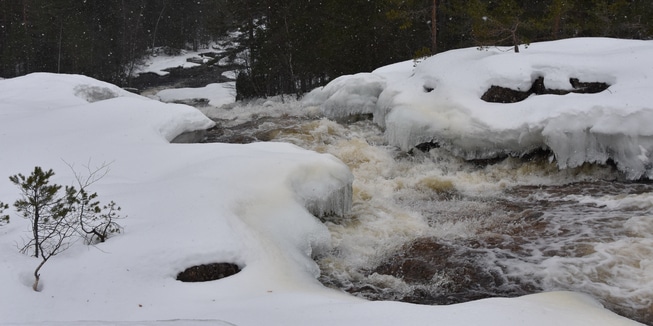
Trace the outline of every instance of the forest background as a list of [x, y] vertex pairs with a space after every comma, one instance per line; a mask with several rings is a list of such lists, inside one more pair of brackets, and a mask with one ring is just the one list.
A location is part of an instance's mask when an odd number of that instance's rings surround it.
[[172, 52], [182, 49], [200, 49], [229, 31], [241, 30], [239, 42], [247, 55], [246, 66], [238, 73], [237, 86], [239, 97], [263, 97], [282, 93], [302, 94], [341, 75], [373, 70], [387, 64], [430, 55], [452, 49], [473, 46], [516, 45], [572, 37], [611, 37], [633, 39], [653, 39], [653, 0], [547, 0], [524, 1], [512, 0], [239, 0], [0, 0], [0, 77], [8, 78], [35, 72], [49, 72], [82, 74], [122, 86], [130, 86], [133, 68], [156, 48]]

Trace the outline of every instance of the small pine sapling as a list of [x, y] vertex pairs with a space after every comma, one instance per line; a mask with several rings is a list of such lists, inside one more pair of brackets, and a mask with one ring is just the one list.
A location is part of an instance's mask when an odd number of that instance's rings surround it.
[[32, 239], [20, 250], [27, 253], [32, 247], [36, 258], [41, 258], [41, 262], [34, 271], [35, 280], [33, 286], [34, 291], [38, 291], [40, 276], [39, 271], [49, 259], [70, 247], [76, 230], [75, 221], [70, 218], [71, 207], [67, 200], [75, 191], [72, 187], [65, 187], [65, 195], [60, 195], [59, 190], [63, 187], [55, 184], [49, 184], [49, 180], [55, 173], [51, 170], [45, 171], [39, 167], [35, 167], [31, 175], [27, 177], [21, 174], [14, 175], [9, 178], [11, 182], [18, 186], [21, 192], [21, 198], [14, 203], [15, 209], [31, 222]]
[[31, 222], [31, 226], [32, 238], [22, 250], [24, 252], [29, 251], [30, 247], [33, 247], [33, 256], [39, 258], [41, 255], [41, 250], [45, 240], [41, 237], [50, 230], [50, 224], [55, 224], [60, 220], [66, 217], [69, 212], [69, 207], [65, 203], [65, 198], [59, 196], [60, 185], [50, 185], [49, 180], [54, 174], [53, 170], [44, 171], [41, 167], [36, 167], [29, 177], [19, 174], [9, 177], [10, 181], [20, 188], [21, 194], [21, 198], [14, 203], [15, 209]]

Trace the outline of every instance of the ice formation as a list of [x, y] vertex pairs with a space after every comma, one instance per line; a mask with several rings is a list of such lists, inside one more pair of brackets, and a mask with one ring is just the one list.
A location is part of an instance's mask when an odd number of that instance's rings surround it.
[[[518, 54], [503, 48], [476, 49], [472, 48], [448, 51], [429, 58], [413, 67], [407, 63], [381, 68], [371, 73], [342, 77], [306, 96], [305, 106], [320, 106], [326, 116], [338, 118], [364, 111], [373, 113], [375, 122], [385, 128], [387, 141], [407, 151], [420, 143], [432, 141], [467, 159], [485, 159], [508, 155], [520, 156], [538, 149], [551, 150], [560, 168], [577, 167], [586, 162], [604, 164], [612, 161], [628, 178], [653, 177], [651, 154], [653, 150], [653, 108], [650, 92], [653, 86], [653, 41], [627, 40], [600, 38], [579, 38], [532, 44]], [[489, 103], [480, 98], [493, 85], [526, 92], [538, 78], [544, 78], [544, 87], [559, 90], [575, 90], [572, 81], [599, 82], [609, 85], [607, 90], [595, 94], [533, 95], [517, 103]], [[359, 101], [363, 93], [365, 101]]]
[[[378, 97], [385, 87], [386, 83], [385, 78], [371, 73], [362, 73], [350, 76], [344, 76], [337, 78], [322, 89], [318, 89], [306, 95], [304, 102], [308, 105], [320, 105], [323, 112], [329, 118], [336, 119], [343, 117], [364, 114], [369, 114], [374, 112], [376, 107]], [[346, 115], [342, 114], [346, 111]]]

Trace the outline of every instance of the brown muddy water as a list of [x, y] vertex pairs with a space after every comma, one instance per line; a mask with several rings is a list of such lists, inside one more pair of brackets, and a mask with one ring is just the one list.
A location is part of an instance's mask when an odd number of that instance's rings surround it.
[[321, 269], [320, 281], [324, 284], [372, 300], [394, 300], [424, 304], [449, 304], [496, 296], [509, 297], [545, 291], [567, 290], [588, 293], [614, 312], [653, 326], [653, 183], [627, 181], [610, 166], [587, 165], [579, 168], [560, 171], [547, 153], [540, 153], [525, 159], [516, 158], [479, 162], [464, 161], [439, 148], [424, 152], [416, 150], [407, 153], [387, 144], [380, 129], [369, 120], [341, 123], [324, 119], [313, 109], [302, 108], [296, 101], [285, 101], [260, 101], [218, 109], [204, 107], [200, 109], [219, 124], [204, 137], [204, 142], [246, 143], [257, 141], [289, 142], [304, 148], [334, 155], [347, 164], [355, 175], [352, 211], [345, 217], [330, 217], [323, 219], [332, 234], [333, 250], [315, 258]]

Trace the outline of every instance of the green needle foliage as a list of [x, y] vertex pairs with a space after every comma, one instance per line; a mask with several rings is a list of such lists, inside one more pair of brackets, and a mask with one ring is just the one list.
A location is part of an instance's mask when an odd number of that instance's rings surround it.
[[9, 215], [3, 215], [3, 211], [9, 207], [8, 205], [0, 201], [0, 226], [9, 223]]

